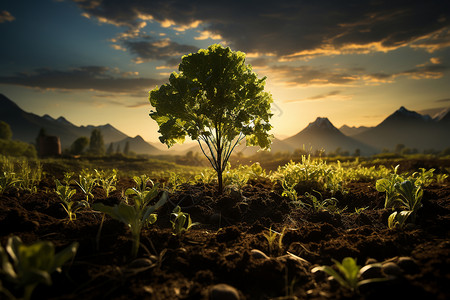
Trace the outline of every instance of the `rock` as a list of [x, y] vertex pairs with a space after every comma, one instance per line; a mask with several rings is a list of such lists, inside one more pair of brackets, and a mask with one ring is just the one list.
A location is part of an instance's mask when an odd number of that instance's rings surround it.
[[415, 261], [410, 257], [400, 257], [397, 262], [397, 265], [404, 271], [409, 274], [415, 273], [419, 271], [419, 269]]
[[402, 271], [401, 269], [396, 263], [392, 262], [388, 262], [384, 264], [383, 263], [382, 268], [384, 274], [393, 276], [397, 277], [402, 275]]
[[365, 266], [360, 269], [360, 276], [364, 279], [380, 278], [383, 277], [382, 270], [382, 265], [380, 264], [371, 264]]
[[378, 262], [376, 259], [372, 258], [368, 258], [365, 263], [365, 265], [374, 264]]
[[263, 252], [257, 249], [253, 249], [249, 252], [251, 252], [251, 256], [256, 259], [269, 259], [269, 257]]
[[212, 300], [238, 300], [240, 299], [239, 292], [233, 287], [229, 285], [225, 284], [217, 284], [211, 287], [210, 286], [209, 299]]

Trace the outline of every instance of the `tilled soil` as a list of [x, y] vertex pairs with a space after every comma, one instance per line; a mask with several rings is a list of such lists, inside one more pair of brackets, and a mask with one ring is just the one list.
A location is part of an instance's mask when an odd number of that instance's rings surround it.
[[[64, 266], [63, 272], [52, 274], [53, 286], [38, 286], [32, 295], [35, 299], [351, 299], [450, 299], [450, 242], [449, 238], [450, 218], [450, 186], [436, 184], [426, 187], [416, 224], [403, 230], [389, 230], [386, 222], [391, 211], [383, 208], [385, 195], [374, 190], [375, 182], [355, 182], [346, 186], [347, 193], [334, 195], [342, 212], [314, 211], [309, 207], [302, 207], [281, 196], [282, 190], [268, 181], [252, 181], [241, 192], [233, 190], [217, 197], [215, 185], [182, 185], [180, 189], [170, 194], [168, 203], [159, 210], [157, 222], [141, 232], [141, 246], [137, 259], [132, 259], [130, 235], [124, 224], [106, 217], [98, 239], [102, 214], [90, 211], [80, 212], [74, 222], [68, 222], [65, 212], [53, 191], [54, 181], [45, 177], [35, 194], [13, 191], [0, 195], [0, 240], [3, 247], [11, 235], [18, 235], [26, 244], [41, 240], [52, 241], [59, 250], [76, 240], [80, 245], [75, 259]], [[378, 276], [388, 279], [382, 282], [361, 285], [356, 292], [341, 286], [322, 272], [311, 272], [315, 266], [333, 265], [332, 258], [340, 261], [346, 257], [356, 258], [359, 265], [378, 262], [384, 264]], [[176, 205], [181, 206], [183, 212], [189, 213], [193, 221], [201, 223], [180, 236], [173, 236], [169, 216]], [[117, 190], [107, 199], [99, 187], [94, 189], [94, 201], [112, 205], [121, 201], [123, 190], [133, 186], [132, 179], [120, 179]], [[281, 249], [270, 249], [264, 234], [270, 229], [284, 233]], [[4, 286], [21, 296], [6, 280], [2, 280]], [[81, 191], [77, 190], [76, 199], [83, 199]], [[323, 199], [333, 196], [323, 193]], [[365, 207], [357, 214], [355, 209]]]

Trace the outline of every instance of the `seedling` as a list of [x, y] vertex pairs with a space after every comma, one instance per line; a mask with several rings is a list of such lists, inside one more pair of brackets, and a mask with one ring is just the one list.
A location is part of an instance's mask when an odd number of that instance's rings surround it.
[[415, 186], [411, 181], [407, 180], [400, 183], [395, 184], [395, 189], [399, 196], [398, 200], [402, 208], [406, 210], [411, 212], [411, 220], [414, 224], [418, 209], [422, 207], [422, 203], [421, 202], [423, 194], [423, 191], [420, 186]]
[[20, 182], [21, 181], [17, 179], [14, 172], [11, 172], [5, 171], [0, 173], [0, 194], [2, 194], [7, 191], [14, 187], [16, 183]]
[[402, 177], [397, 174], [397, 172], [399, 165], [397, 165], [394, 169], [394, 173], [390, 175], [390, 178], [383, 178], [376, 181], [376, 190], [380, 192], [385, 192], [386, 194], [385, 204], [384, 207], [387, 208], [395, 208], [395, 204], [397, 195], [397, 190], [396, 192], [395, 185], [396, 183], [400, 183], [404, 181]]
[[89, 207], [89, 203], [85, 200], [79, 201], [72, 201], [71, 199], [76, 192], [76, 189], [70, 189], [70, 186], [61, 184], [57, 178], [55, 181], [56, 187], [55, 191], [62, 203], [61, 204], [68, 215], [70, 221], [76, 220], [76, 212], [83, 208]]
[[117, 170], [114, 169], [110, 172], [94, 170], [96, 173], [96, 181], [99, 186], [103, 189], [107, 198], [109, 197], [109, 193], [114, 191], [116, 190], [117, 176]]
[[80, 187], [81, 191], [85, 194], [86, 198], [86, 202], [89, 202], [89, 196], [93, 198], [94, 197], [92, 193], [92, 191], [96, 183], [96, 180], [89, 174], [84, 175], [84, 176], [80, 174], [79, 177], [79, 181], [75, 181], [78, 186]]
[[398, 212], [394, 212], [389, 216], [388, 221], [388, 228], [391, 229], [397, 228], [401, 229], [405, 228], [403, 227], [407, 224], [406, 222], [407, 218], [411, 215], [412, 212], [410, 211], [402, 211]]
[[[310, 272], [314, 272], [317, 270], [322, 270], [333, 278], [342, 286], [349, 289], [354, 292], [357, 292], [358, 287], [363, 284], [367, 283], [385, 281], [387, 278], [373, 278], [364, 280], [360, 280], [360, 274], [361, 266], [357, 265], [356, 259], [349, 257], [347, 257], [342, 260], [342, 263], [332, 258], [335, 268], [329, 266], [321, 266], [313, 268]], [[338, 271], [334, 270], [337, 269]]]
[[154, 212], [167, 202], [167, 192], [164, 192], [158, 202], [154, 206], [149, 206], [148, 203], [158, 194], [151, 191], [145, 191], [136, 195], [134, 205], [132, 206], [122, 202], [117, 205], [111, 206], [107, 206], [102, 203], [93, 203], [93, 209], [107, 214], [112, 217], [112, 218], [121, 222], [128, 226], [131, 232], [132, 238], [132, 248], [131, 253], [132, 257], [136, 257], [137, 255], [140, 243], [140, 235], [142, 228], [156, 222], [157, 216]]
[[200, 223], [194, 222], [193, 224], [189, 214], [187, 213], [182, 212], [180, 207], [176, 206], [171, 214], [174, 218], [173, 222], [171, 219], [173, 234], [177, 236], [181, 236], [182, 233], [189, 230], [192, 227], [199, 224]]
[[[41, 283], [48, 285], [52, 285], [51, 274], [55, 271], [60, 272], [63, 264], [74, 257], [78, 248], [78, 243], [74, 242], [66, 248], [55, 254], [55, 248], [52, 243], [44, 241], [40, 241], [30, 245], [24, 245], [19, 237], [13, 236], [8, 239], [6, 250], [0, 245], [0, 255], [2, 262], [2, 267], [0, 271], [5, 275], [6, 279], [15, 284], [18, 289], [23, 289], [23, 299], [27, 300], [30, 299], [33, 292], [37, 285]], [[3, 293], [8, 294], [8, 292]]]
[[266, 231], [263, 235], [266, 239], [268, 241], [269, 251], [270, 254], [278, 253], [283, 249], [283, 245], [282, 240], [285, 234], [285, 230], [286, 228], [284, 226], [281, 233], [277, 232], [270, 227], [268, 231]]
[[415, 185], [424, 187], [428, 186], [434, 181], [433, 176], [435, 169], [426, 170], [425, 168], [419, 168], [420, 172], [414, 172], [411, 177], [414, 181]]

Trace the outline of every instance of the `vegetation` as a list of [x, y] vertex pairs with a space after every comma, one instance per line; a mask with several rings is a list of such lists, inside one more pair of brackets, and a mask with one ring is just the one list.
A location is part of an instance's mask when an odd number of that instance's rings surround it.
[[73, 142], [70, 148], [70, 153], [74, 155], [79, 155], [83, 153], [85, 149], [89, 144], [89, 139], [86, 137], [79, 137]]
[[103, 204], [104, 203], [94, 203], [92, 207], [95, 210], [102, 212], [123, 223], [129, 227], [132, 237], [132, 248], [131, 253], [132, 257], [136, 257], [138, 253], [140, 242], [140, 236], [142, 228], [156, 222], [157, 215], [153, 213], [166, 203], [167, 199], [167, 192], [163, 192], [160, 198], [156, 204], [150, 206], [150, 202], [158, 196], [158, 185], [154, 185], [150, 190], [146, 188], [142, 189], [142, 185], [135, 188], [131, 188], [126, 191], [126, 196], [132, 196], [132, 205], [122, 202], [111, 207]]
[[89, 142], [89, 150], [88, 150], [90, 154], [99, 155], [104, 155], [105, 153], [105, 147], [102, 133], [99, 129], [95, 129], [91, 132], [91, 136]]
[[269, 148], [271, 141], [268, 132], [272, 127], [269, 122], [271, 116], [270, 107], [272, 100], [271, 95], [264, 91], [265, 78], [259, 79], [249, 65], [245, 64], [245, 54], [241, 52], [235, 52], [216, 44], [189, 55], [183, 56], [179, 68], [179, 73], [172, 73], [167, 84], [150, 91], [150, 103], [156, 109], [149, 114], [159, 124], [160, 141], [170, 147], [178, 142], [183, 142], [187, 136], [197, 141], [201, 149], [217, 173], [219, 194], [223, 193], [223, 180], [222, 176], [232, 152], [237, 144], [246, 138], [247, 145], [257, 145], [264, 149]]
[[359, 266], [354, 258], [349, 257], [345, 257], [342, 262], [332, 259], [334, 263], [335, 268], [329, 266], [325, 266], [315, 267], [312, 272], [319, 270], [321, 270], [328, 274], [342, 286], [349, 289], [354, 292], [357, 292], [358, 287], [365, 283], [385, 281], [387, 279], [383, 277], [361, 280], [360, 275], [361, 266]]
[[187, 231], [192, 227], [199, 224], [198, 222], [192, 223], [191, 216], [187, 213], [182, 212], [180, 206], [176, 206], [172, 212], [173, 220], [171, 220], [173, 234], [177, 236], [183, 235], [182, 234], [186, 231]]
[[[48, 285], [52, 284], [51, 274], [56, 271], [61, 272], [62, 265], [74, 257], [78, 248], [78, 243], [74, 242], [66, 248], [55, 254], [55, 248], [53, 244], [49, 242], [42, 241], [26, 246], [18, 236], [13, 236], [8, 239], [7, 245], [5, 249], [0, 245], [0, 255], [2, 263], [1, 273], [3, 273], [8, 281], [14, 283], [17, 288], [23, 290], [23, 295], [22, 299], [26, 300], [30, 299], [33, 292], [37, 285], [42, 283]], [[12, 292], [2, 289], [0, 284], [0, 293], [2, 292], [12, 299], [15, 299]]]

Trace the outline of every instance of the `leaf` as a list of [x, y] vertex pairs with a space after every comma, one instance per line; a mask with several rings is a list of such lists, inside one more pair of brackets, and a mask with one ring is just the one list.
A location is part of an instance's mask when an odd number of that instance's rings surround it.
[[390, 180], [386, 179], [387, 178], [383, 178], [376, 181], [376, 190], [380, 192], [385, 192], [389, 190], [390, 188], [391, 183]]

